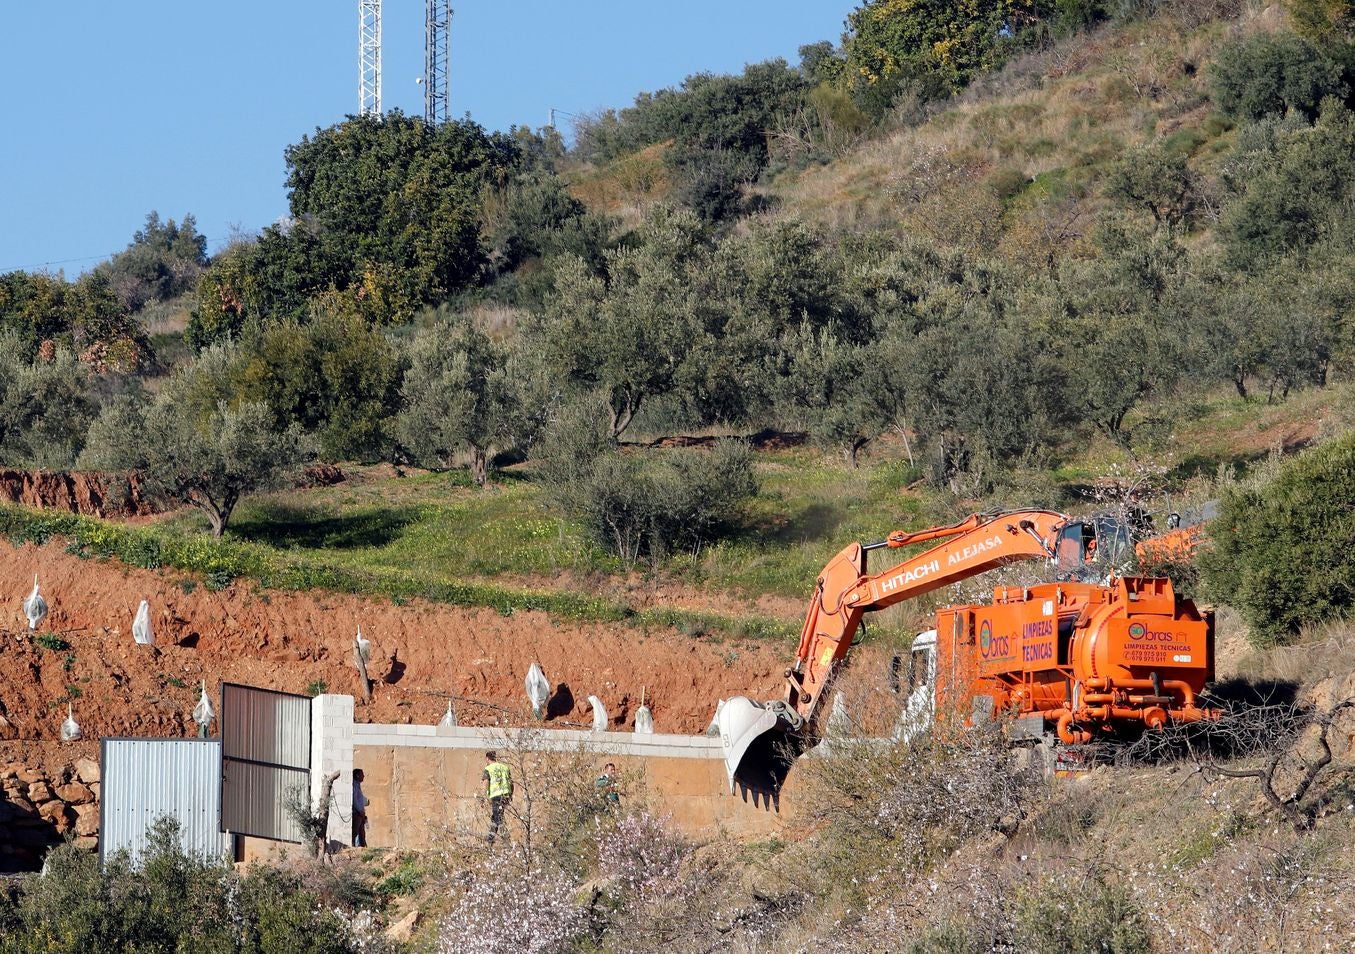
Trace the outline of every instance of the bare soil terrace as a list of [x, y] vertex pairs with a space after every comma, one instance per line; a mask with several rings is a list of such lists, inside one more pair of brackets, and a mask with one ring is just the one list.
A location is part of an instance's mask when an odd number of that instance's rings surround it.
[[[17, 740], [56, 740], [69, 703], [87, 739], [125, 735], [180, 736], [193, 733], [190, 713], [204, 678], [214, 699], [221, 680], [301, 693], [321, 689], [358, 695], [352, 648], [357, 626], [372, 643], [373, 701], [358, 708], [361, 721], [434, 724], [441, 718], [450, 696], [457, 696], [457, 718], [465, 725], [518, 724], [531, 719], [522, 683], [530, 662], [538, 660], [555, 687], [547, 722], [591, 724], [587, 695], [602, 699], [616, 728], [632, 725], [643, 689], [658, 731], [696, 733], [707, 728], [718, 699], [736, 694], [778, 696], [788, 647], [750, 640], [686, 636], [674, 630], [555, 621], [543, 613], [452, 607], [413, 600], [403, 605], [351, 595], [265, 591], [243, 581], [214, 593], [182, 573], [142, 570], [66, 554], [59, 543], [18, 548], [0, 542], [0, 712], [10, 724], [0, 735]], [[52, 612], [36, 634], [30, 634], [19, 608], [37, 573]], [[138, 646], [130, 635], [133, 613], [142, 598], [150, 601], [156, 646]]]

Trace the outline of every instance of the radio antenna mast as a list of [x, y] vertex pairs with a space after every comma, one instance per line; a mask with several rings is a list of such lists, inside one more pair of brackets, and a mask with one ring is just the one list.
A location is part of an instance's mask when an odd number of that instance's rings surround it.
[[425, 70], [424, 90], [425, 119], [431, 126], [447, 122], [450, 117], [450, 77], [451, 25], [453, 13], [450, 0], [426, 0]]
[[381, 0], [358, 0], [359, 25], [359, 115], [382, 116], [381, 95]]

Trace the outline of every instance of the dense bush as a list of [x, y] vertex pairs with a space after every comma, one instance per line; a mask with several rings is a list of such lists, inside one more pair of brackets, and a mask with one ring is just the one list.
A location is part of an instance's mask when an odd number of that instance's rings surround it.
[[60, 470], [72, 466], [83, 445], [84, 435], [96, 410], [89, 394], [90, 373], [66, 348], [59, 348], [47, 357], [37, 357], [30, 363], [21, 358], [22, 348], [13, 334], [0, 334], [0, 462], [33, 468]]
[[106, 276], [110, 286], [127, 312], [136, 312], [152, 301], [165, 301], [194, 289], [207, 261], [207, 238], [197, 231], [195, 217], [188, 213], [179, 224], [172, 219], [164, 223], [156, 211], [148, 213], [143, 229], [137, 231], [127, 249], [96, 270]]
[[1355, 563], [1349, 556], [1355, 548], [1355, 437], [1347, 436], [1310, 451], [1282, 466], [1272, 480], [1248, 483], [1224, 493], [1218, 518], [1209, 526], [1211, 544], [1199, 557], [1203, 581], [1210, 595], [1239, 609], [1248, 623], [1253, 640], [1259, 644], [1288, 641], [1297, 635], [1301, 628], [1347, 612], [1355, 602]]
[[1355, 112], [1330, 101], [1315, 125], [1311, 126], [1294, 121], [1265, 121], [1239, 135], [1224, 182], [1230, 194], [1217, 231], [1230, 263], [1241, 270], [1271, 263], [1285, 256], [1303, 256], [1322, 244], [1349, 252], [1355, 244]]
[[743, 442], [719, 441], [710, 451], [688, 450], [667, 451], [648, 459], [614, 449], [594, 404], [568, 410], [552, 424], [543, 442], [541, 474], [552, 496], [565, 512], [584, 523], [598, 542], [629, 564], [644, 558], [656, 560], [672, 552], [694, 552], [730, 528], [745, 500], [757, 491], [750, 451]]
[[805, 75], [779, 59], [747, 66], [741, 75], [695, 74], [686, 78], [680, 88], [641, 94], [633, 106], [618, 112], [609, 111], [580, 125], [576, 153], [586, 159], [611, 160], [656, 143], [669, 143], [663, 159], [676, 176], [680, 198], [707, 221], [717, 221], [741, 212], [743, 205], [742, 187], [756, 180], [768, 164], [767, 131], [775, 126], [777, 118], [802, 106], [810, 87]]
[[180, 847], [177, 823], [161, 820], [153, 829], [146, 849], [135, 864], [125, 853], [114, 855], [102, 869], [96, 856], [64, 844], [50, 852], [43, 876], [26, 880], [16, 900], [0, 895], [0, 952], [7, 954], [83, 954], [94, 951], [173, 952], [191, 950], [325, 954], [356, 950], [340, 918], [324, 908], [292, 878], [273, 869], [255, 868], [240, 876], [225, 861], [188, 856]]
[[904, 90], [927, 100], [962, 88], [975, 74], [992, 69], [1001, 63], [1008, 51], [1017, 45], [1026, 29], [1037, 22], [1046, 8], [1054, 5], [1031, 0], [997, 0], [960, 4], [930, 0], [900, 4], [894, 0], [868, 0], [848, 15], [844, 46], [847, 56], [846, 73], [856, 81], [859, 96], [877, 116]]
[[1340, 65], [1293, 32], [1262, 33], [1223, 45], [1216, 55], [1211, 74], [1212, 96], [1222, 112], [1232, 117], [1255, 120], [1271, 115], [1282, 115], [1291, 109], [1311, 120], [1316, 117], [1322, 100], [1329, 96], [1344, 98], [1350, 91]]
[[69, 283], [62, 276], [18, 271], [0, 275], [0, 332], [17, 335], [19, 354], [31, 359], [45, 342], [66, 347], [92, 366], [124, 372], [135, 370], [146, 362], [150, 352], [143, 329], [114, 293], [107, 273], [97, 270]]
[[487, 255], [480, 233], [480, 214], [489, 188], [502, 185], [520, 158], [515, 140], [506, 134], [489, 134], [469, 119], [432, 126], [394, 110], [382, 117], [359, 116], [315, 133], [286, 149], [291, 219], [265, 229], [257, 242], [241, 243], [217, 258], [204, 276], [188, 332], [189, 342], [197, 349], [237, 334], [250, 319], [308, 318], [311, 297], [328, 290], [353, 291], [368, 320], [408, 320], [415, 305], [435, 305], [481, 279]]

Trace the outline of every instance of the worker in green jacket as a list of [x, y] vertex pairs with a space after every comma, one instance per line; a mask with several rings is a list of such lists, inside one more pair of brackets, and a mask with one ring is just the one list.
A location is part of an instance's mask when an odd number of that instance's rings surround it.
[[496, 752], [489, 750], [486, 754], [486, 766], [482, 774], [486, 787], [486, 793], [490, 806], [490, 826], [486, 841], [492, 845], [502, 824], [504, 809], [511, 800], [513, 792], [513, 785], [510, 768], [497, 760]]

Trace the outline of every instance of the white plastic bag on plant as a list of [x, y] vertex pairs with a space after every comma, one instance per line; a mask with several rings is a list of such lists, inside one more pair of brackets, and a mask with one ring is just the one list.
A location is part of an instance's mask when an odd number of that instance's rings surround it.
[[143, 598], [140, 603], [132, 625], [132, 633], [136, 643], [143, 645], [153, 645], [155, 640], [151, 624], [149, 602]]
[[538, 662], [533, 662], [530, 667], [525, 680], [525, 685], [527, 696], [533, 707], [533, 711], [537, 718], [543, 718], [545, 705], [550, 695], [550, 684]]
[[636, 712], [634, 733], [637, 734], [653, 734], [654, 730], [652, 713], [647, 705], [642, 705]]
[[456, 727], [458, 723], [453, 704], [453, 700], [449, 699], [446, 712], [438, 724], [443, 727]]
[[82, 738], [82, 731], [78, 723], [74, 720], [72, 706], [68, 702], [68, 715], [61, 725], [60, 730], [60, 737], [63, 742], [71, 742], [76, 741]]
[[590, 694], [587, 698], [592, 708], [593, 719], [592, 724], [592, 731], [597, 732], [603, 732], [607, 731], [609, 724], [609, 719], [607, 711], [604, 705], [598, 697]]
[[720, 733], [719, 724], [719, 716], [726, 703], [726, 699], [719, 699], [716, 706], [715, 713], [705, 733], [706, 737], [719, 737]]
[[35, 630], [48, 615], [48, 605], [41, 593], [37, 575], [35, 574], [33, 590], [23, 604], [23, 610], [28, 622], [30, 631]]
[[200, 697], [192, 712], [193, 721], [205, 730], [216, 716], [207, 693], [204, 680], [203, 679]]
[[839, 691], [835, 693], [833, 701], [826, 725], [828, 736], [838, 738], [845, 738], [851, 734], [852, 720], [846, 709], [843, 693]]

